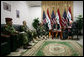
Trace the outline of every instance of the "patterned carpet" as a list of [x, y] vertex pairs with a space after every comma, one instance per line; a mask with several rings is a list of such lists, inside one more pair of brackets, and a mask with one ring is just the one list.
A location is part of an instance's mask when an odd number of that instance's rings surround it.
[[31, 47], [33, 48], [29, 50], [22, 55], [23, 56], [83, 56], [83, 48], [80, 44], [75, 41], [69, 40], [58, 40], [54, 39], [56, 40], [49, 39], [48, 40], [44, 40], [40, 41], [33, 47]]

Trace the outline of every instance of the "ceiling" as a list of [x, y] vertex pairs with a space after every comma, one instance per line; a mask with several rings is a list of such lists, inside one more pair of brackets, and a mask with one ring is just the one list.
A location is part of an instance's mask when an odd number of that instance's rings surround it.
[[41, 5], [41, 1], [27, 1], [28, 6], [33, 7], [40, 7]]

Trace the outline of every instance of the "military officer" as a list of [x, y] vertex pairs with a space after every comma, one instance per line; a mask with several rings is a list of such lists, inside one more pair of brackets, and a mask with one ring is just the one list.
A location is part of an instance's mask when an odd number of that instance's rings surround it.
[[27, 25], [26, 26], [26, 21], [23, 21], [23, 24], [21, 28], [23, 32], [24, 30], [25, 34], [26, 32], [29, 40], [27, 41], [31, 44], [29, 45], [34, 45], [34, 41], [35, 39], [33, 37], [33, 31], [29, 29]]
[[46, 24], [42, 24], [42, 30], [44, 38], [46, 39], [50, 36], [48, 36], [49, 32], [48, 23], [44, 23]]
[[[45, 32], [46, 34], [45, 28], [43, 24], [44, 23], [40, 23], [37, 29], [38, 33], [37, 31], [38, 37], [42, 39], [44, 38]], [[42, 37], [43, 35], [43, 38], [41, 38]], [[39, 36], [40, 36], [40, 37], [39, 37]]]
[[44, 23], [46, 24], [43, 24], [45, 28], [45, 37], [46, 35], [48, 39], [49, 35], [49, 30], [48, 23]]
[[13, 35], [11, 34], [15, 34], [18, 39], [18, 36], [22, 36], [23, 38], [24, 48], [26, 48], [26, 49], [31, 47], [26, 46], [28, 45], [28, 40], [26, 34], [26, 33], [19, 34], [21, 33], [17, 31], [16, 31], [14, 27], [12, 25], [12, 18], [5, 18], [5, 22], [6, 22], [4, 29], [6, 33], [6, 34], [10, 35], [9, 34]]
[[18, 33], [18, 31], [16, 31], [12, 25], [12, 18], [5, 18], [5, 22], [6, 22], [4, 30], [6, 31], [6, 34], [11, 34]]
[[41, 39], [42, 35], [41, 23], [39, 25], [38, 23], [37, 34], [39, 39]]

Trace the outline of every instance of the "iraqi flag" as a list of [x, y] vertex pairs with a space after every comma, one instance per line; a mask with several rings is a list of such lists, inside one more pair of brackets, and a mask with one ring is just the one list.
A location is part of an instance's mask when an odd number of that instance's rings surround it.
[[53, 29], [51, 28], [51, 24], [50, 17], [48, 9], [47, 10], [46, 19], [48, 24], [49, 30]]
[[69, 19], [69, 23], [72, 19], [71, 10], [71, 8], [69, 7], [67, 15], [67, 18]]
[[[57, 24], [59, 24], [60, 27], [62, 26], [60, 25], [60, 19], [59, 19], [58, 11], [56, 12], [56, 22], [57, 22]], [[59, 10], [59, 9], [58, 9]]]
[[58, 8], [56, 15], [56, 18], [57, 22], [60, 26], [61, 28], [62, 26], [62, 22], [60, 12]]
[[46, 18], [45, 11], [43, 11], [43, 24], [47, 23], [46, 22]]

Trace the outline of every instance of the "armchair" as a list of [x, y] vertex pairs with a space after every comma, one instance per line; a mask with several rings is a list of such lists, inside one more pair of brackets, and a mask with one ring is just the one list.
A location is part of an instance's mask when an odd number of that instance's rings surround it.
[[0, 47], [1, 47], [1, 51], [0, 55], [2, 56], [3, 55], [9, 54], [11, 50], [10, 49], [10, 37], [11, 36], [7, 35], [1, 33], [1, 39], [0, 37], [1, 42]]
[[72, 38], [73, 40], [73, 36], [76, 35], [77, 35], [77, 39], [79, 39], [78, 36], [78, 26], [76, 22], [73, 22], [72, 27]]
[[[14, 34], [10, 35], [12, 34], [6, 35], [6, 32], [4, 30], [4, 25], [6, 24], [1, 24], [1, 39], [0, 37], [1, 41], [3, 40], [5, 42], [1, 42], [1, 55], [4, 55], [10, 53], [9, 51], [14, 51], [23, 44], [21, 44], [22, 42], [21, 41], [23, 40], [19, 39], [22, 37], [16, 36], [19, 34]], [[21, 32], [20, 28], [21, 26], [22, 25], [13, 24], [14, 28], [18, 31]], [[3, 43], [4, 43], [4, 44], [3, 45]]]

